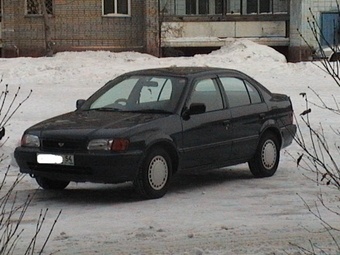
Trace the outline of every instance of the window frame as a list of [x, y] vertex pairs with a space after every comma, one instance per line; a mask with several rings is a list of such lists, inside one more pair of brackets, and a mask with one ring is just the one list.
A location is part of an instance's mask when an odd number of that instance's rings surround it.
[[[127, 8], [128, 13], [126, 14], [117, 12], [118, 8], [118, 0], [102, 0], [102, 16], [105, 17], [131, 17], [131, 0], [124, 0], [127, 1]], [[117, 11], [113, 13], [105, 13], [105, 5], [107, 1], [112, 1], [115, 8], [113, 8]]]
[[[25, 0], [25, 15], [28, 16], [43, 16], [44, 14], [43, 10], [40, 8], [39, 3], [35, 2], [38, 4], [37, 10], [38, 8], [38, 13], [29, 13], [28, 5], [28, 1], [30, 0]], [[50, 1], [51, 8], [46, 8], [47, 14], [48, 16], [52, 16], [54, 13], [54, 0], [45, 0], [45, 4], [46, 6], [46, 1]]]

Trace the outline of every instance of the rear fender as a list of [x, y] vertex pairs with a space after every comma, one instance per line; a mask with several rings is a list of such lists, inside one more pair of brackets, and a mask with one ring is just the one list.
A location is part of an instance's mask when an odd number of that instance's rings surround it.
[[275, 134], [276, 135], [278, 139], [280, 144], [280, 149], [282, 145], [282, 135], [280, 131], [280, 127], [279, 126], [274, 120], [270, 119], [271, 120], [268, 120], [263, 124], [261, 128], [260, 133], [259, 142], [264, 134], [267, 132], [271, 132]]

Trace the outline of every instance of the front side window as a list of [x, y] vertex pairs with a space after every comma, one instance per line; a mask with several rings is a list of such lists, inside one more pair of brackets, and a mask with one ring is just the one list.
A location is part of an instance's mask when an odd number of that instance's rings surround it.
[[104, 15], [123, 16], [129, 16], [131, 11], [131, 0], [103, 0], [103, 13]]
[[204, 103], [206, 107], [206, 112], [212, 111], [219, 110], [223, 109], [223, 103], [221, 94], [217, 84], [216, 83], [213, 79], [204, 79], [199, 81], [195, 83], [194, 89], [191, 95], [189, 105], [193, 103]]
[[45, 4], [45, 6], [47, 14], [53, 14], [53, 0], [42, 0], [45, 1], [41, 3], [40, 0], [26, 0], [26, 14], [31, 15], [41, 15], [44, 13], [43, 10], [43, 4]]

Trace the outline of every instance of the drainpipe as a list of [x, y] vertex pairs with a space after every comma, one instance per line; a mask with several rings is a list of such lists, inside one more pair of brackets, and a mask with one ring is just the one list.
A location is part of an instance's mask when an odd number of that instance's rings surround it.
[[158, 22], [158, 57], [162, 57], [161, 44], [161, 30], [162, 20], [160, 19], [161, 15], [160, 0], [158, 0], [158, 12], [157, 16]]

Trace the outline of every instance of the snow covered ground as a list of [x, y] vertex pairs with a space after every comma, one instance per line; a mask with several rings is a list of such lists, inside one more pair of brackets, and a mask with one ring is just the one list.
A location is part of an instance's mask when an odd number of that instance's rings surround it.
[[[298, 168], [290, 154], [297, 157], [300, 148], [294, 144], [281, 153], [281, 159], [278, 171], [272, 178], [254, 179], [246, 164], [204, 172], [176, 176], [168, 193], [163, 199], [145, 201], [140, 199], [129, 184], [116, 185], [82, 184], [72, 183], [65, 191], [47, 191], [39, 189], [34, 180], [27, 176], [17, 187], [18, 202], [22, 201], [30, 194], [35, 194], [21, 227], [25, 229], [16, 251], [20, 255], [34, 233], [35, 223], [41, 209], [49, 209], [43, 234], [47, 233], [58, 212], [63, 210], [46, 249], [46, 254], [227, 254], [300, 254], [294, 244], [310, 249], [310, 241], [316, 246], [320, 245], [331, 254], [335, 254], [334, 244], [317, 219], [308, 212], [300, 196], [314, 209], [318, 193], [323, 190], [325, 201], [331, 206], [339, 206], [339, 191], [317, 186], [303, 175], [310, 175]], [[271, 91], [290, 95], [297, 115], [304, 110], [305, 104], [299, 93], [308, 91], [310, 100], [318, 101], [308, 87], [315, 90], [332, 105], [332, 95], [338, 95], [339, 89], [328, 75], [312, 63], [287, 63], [284, 57], [271, 48], [243, 40], [236, 41], [229, 46], [208, 55], [197, 55], [193, 57], [169, 58], [159, 58], [139, 53], [81, 52], [58, 53], [54, 58], [28, 58], [0, 59], [0, 74], [3, 80], [1, 85], [9, 84], [11, 98], [19, 85], [21, 88], [17, 102], [25, 98], [32, 88], [33, 93], [30, 99], [24, 104], [6, 127], [7, 134], [11, 139], [0, 149], [7, 154], [11, 154], [18, 143], [24, 130], [30, 126], [44, 119], [73, 110], [77, 99], [86, 98], [112, 78], [127, 71], [164, 66], [211, 66], [237, 69], [246, 73], [265, 85]], [[310, 118], [314, 124], [322, 123], [328, 138], [336, 143], [338, 138], [330, 127], [339, 128], [339, 117], [314, 107]], [[339, 218], [321, 207], [320, 211], [326, 220], [339, 228]], [[19, 170], [9, 157], [8, 162], [11, 166], [8, 184], [14, 179]], [[6, 168], [6, 161], [2, 168]]]

